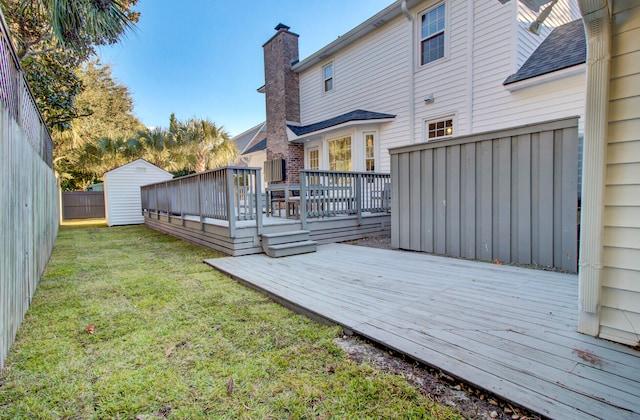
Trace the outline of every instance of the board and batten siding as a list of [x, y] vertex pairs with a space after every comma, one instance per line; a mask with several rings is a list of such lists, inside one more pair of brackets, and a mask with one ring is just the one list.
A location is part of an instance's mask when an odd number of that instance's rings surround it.
[[472, 135], [391, 150], [392, 208], [392, 247], [397, 248], [472, 259], [553, 267], [571, 272], [577, 272], [577, 150], [578, 144], [577, 117], [506, 130]]
[[613, 1], [612, 32], [612, 45], [610, 75], [609, 116], [605, 196], [603, 258], [600, 324], [600, 337], [634, 345], [640, 344], [640, 42], [640, 5], [635, 1]]
[[144, 219], [141, 210], [141, 186], [172, 179], [173, 175], [142, 159], [134, 161], [108, 172], [104, 176], [105, 210], [108, 226], [138, 224], [144, 224]]

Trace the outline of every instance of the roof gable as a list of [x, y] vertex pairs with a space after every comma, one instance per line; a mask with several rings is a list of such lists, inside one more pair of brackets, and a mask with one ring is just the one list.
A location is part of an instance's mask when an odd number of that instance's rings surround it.
[[582, 64], [586, 62], [586, 39], [582, 20], [577, 20], [558, 27], [554, 29], [532, 54], [517, 72], [509, 76], [502, 84], [506, 85], [532, 78]]
[[104, 175], [111, 175], [114, 173], [129, 169], [133, 167], [137, 167], [141, 165], [146, 167], [158, 173], [159, 174], [166, 175], [172, 178], [174, 176], [170, 173], [157, 166], [149, 162], [144, 159], [138, 159], [106, 172]]

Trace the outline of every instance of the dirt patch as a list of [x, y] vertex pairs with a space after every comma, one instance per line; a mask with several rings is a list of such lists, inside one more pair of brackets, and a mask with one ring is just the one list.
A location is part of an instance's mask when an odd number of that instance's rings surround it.
[[493, 419], [510, 420], [542, 419], [540, 417], [507, 402], [499, 400], [496, 396], [459, 381], [445, 373], [409, 359], [396, 352], [377, 346], [358, 337], [344, 335], [334, 340], [335, 344], [346, 352], [351, 360], [357, 363], [366, 364], [382, 372], [400, 375], [416, 386], [433, 400], [454, 409], [467, 419], [472, 420], [489, 420]]

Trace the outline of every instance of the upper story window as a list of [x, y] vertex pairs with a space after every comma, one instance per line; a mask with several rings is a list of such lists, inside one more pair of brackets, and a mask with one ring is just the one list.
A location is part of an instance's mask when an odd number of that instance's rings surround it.
[[441, 5], [422, 14], [421, 19], [421, 64], [424, 65], [444, 57], [445, 25], [445, 4]]
[[323, 88], [324, 92], [328, 92], [332, 90], [333, 88], [333, 63], [330, 63], [324, 66], [323, 67]]
[[453, 119], [449, 118], [443, 120], [427, 122], [427, 141], [436, 140], [438, 139], [451, 137], [453, 134]]

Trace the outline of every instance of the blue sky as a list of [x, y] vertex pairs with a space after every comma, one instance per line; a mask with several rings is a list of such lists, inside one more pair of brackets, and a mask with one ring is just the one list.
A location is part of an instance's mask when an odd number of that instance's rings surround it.
[[291, 27], [291, 31], [300, 35], [299, 42], [300, 58], [305, 58], [391, 4], [394, 0], [269, 0], [231, 1], [209, 0], [140, 0], [136, 9], [142, 14], [137, 31], [114, 46], [101, 48], [99, 52], [102, 62], [112, 65], [114, 77], [129, 88], [135, 104], [135, 115], [146, 125], [152, 127], [167, 127], [172, 111], [181, 120], [193, 117], [208, 118], [225, 127], [233, 136], [265, 120], [264, 96], [256, 91], [264, 82], [262, 45], [275, 33], [274, 27], [281, 22]]

